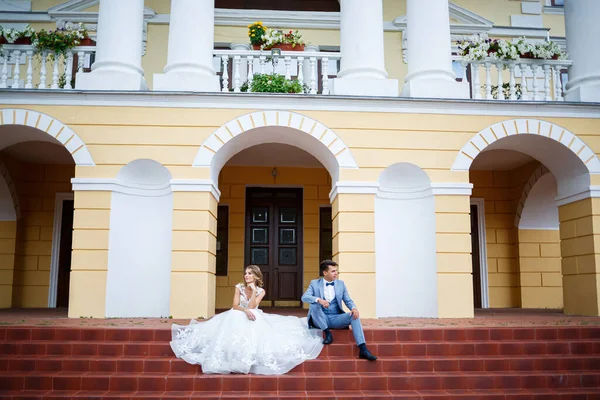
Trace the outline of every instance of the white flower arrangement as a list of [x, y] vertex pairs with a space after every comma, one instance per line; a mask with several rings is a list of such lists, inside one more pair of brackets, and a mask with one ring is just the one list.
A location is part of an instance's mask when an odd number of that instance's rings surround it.
[[457, 42], [462, 57], [465, 62], [482, 61], [488, 58], [494, 60], [498, 60], [515, 61], [521, 58], [546, 59], [566, 59], [567, 54], [563, 52], [559, 45], [549, 40], [533, 44], [529, 42], [523, 36], [511, 42], [503, 39], [491, 39], [485, 34], [477, 34]]
[[14, 43], [17, 39], [22, 38], [32, 38], [35, 33], [34, 29], [28, 24], [23, 30], [12, 28], [0, 27], [0, 36], [3, 36], [7, 41], [10, 44]]

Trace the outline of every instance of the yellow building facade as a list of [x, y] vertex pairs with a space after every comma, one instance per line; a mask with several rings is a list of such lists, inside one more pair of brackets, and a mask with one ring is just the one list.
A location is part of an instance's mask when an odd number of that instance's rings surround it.
[[[419, 99], [399, 95], [411, 75], [410, 57], [404, 62], [406, 14], [411, 15], [405, 1], [382, 1], [384, 65], [390, 75], [376, 82], [386, 92], [397, 83], [397, 95], [338, 94], [343, 73], [331, 78], [331, 94], [321, 93], [330, 77], [319, 78], [318, 93], [299, 94], [157, 91], [150, 78], [170, 62], [169, 27], [161, 16], [170, 14], [169, 2], [145, 2], [144, 16], [154, 13], [144, 28], [145, 53], [139, 62], [149, 88], [140, 90], [113, 89], [108, 78], [106, 90], [80, 88], [47, 90], [7, 87], [0, 92], [0, 307], [68, 307], [69, 317], [144, 317], [207, 318], [232, 305], [233, 286], [242, 279], [244, 265], [258, 264], [266, 275], [267, 296], [263, 306], [300, 307], [300, 295], [317, 276], [321, 259], [333, 257], [363, 317], [473, 317], [475, 308], [562, 308], [566, 314], [600, 315], [599, 215], [600, 155], [600, 104], [588, 101], [557, 101], [558, 86], [544, 86], [548, 98], [537, 98], [539, 77], [532, 68], [531, 101], [503, 101], [499, 99]], [[453, 35], [490, 21], [491, 34], [516, 36], [531, 19], [542, 25], [528, 28], [542, 39], [548, 32], [558, 40], [565, 37], [565, 21], [551, 3], [508, 1], [490, 3], [464, 0], [450, 3], [448, 21]], [[227, 57], [232, 77], [218, 73], [219, 91], [227, 78], [234, 92], [242, 60], [219, 52], [217, 44], [244, 42], [247, 28], [225, 22], [235, 11], [217, 8], [214, 29], [215, 54], [210, 57], [216, 67]], [[57, 14], [71, 10], [91, 24], [105, 3], [33, 1], [30, 10], [15, 12], [22, 21], [32, 11], [48, 12], [48, 22], [31, 22], [34, 27], [51, 27]], [[303, 32], [312, 43], [332, 50], [342, 42], [341, 59], [345, 58], [340, 28], [304, 28]], [[20, 75], [10, 77], [38, 84], [41, 75], [27, 72], [27, 56]], [[106, 43], [99, 33], [95, 63], [106, 57]], [[77, 83], [83, 75], [99, 77], [94, 68], [76, 74]], [[266, 13], [275, 25], [283, 11]], [[320, 15], [339, 22], [340, 12]], [[296, 13], [303, 22], [312, 14]], [[539, 15], [526, 3], [538, 4]], [[467, 82], [456, 81], [457, 93]], [[474, 65], [470, 74], [487, 66]], [[294, 59], [299, 72], [303, 60]], [[506, 33], [499, 27], [513, 25]]]

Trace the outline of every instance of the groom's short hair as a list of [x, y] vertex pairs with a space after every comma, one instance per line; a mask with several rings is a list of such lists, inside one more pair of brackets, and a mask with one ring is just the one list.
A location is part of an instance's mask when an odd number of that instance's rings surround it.
[[320, 264], [319, 275], [323, 277], [323, 273], [328, 270], [330, 266], [332, 266], [337, 267], [338, 265], [335, 261], [331, 260], [323, 260]]

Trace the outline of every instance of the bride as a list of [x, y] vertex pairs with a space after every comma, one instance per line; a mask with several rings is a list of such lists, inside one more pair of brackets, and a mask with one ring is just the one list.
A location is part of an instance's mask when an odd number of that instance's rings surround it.
[[185, 326], [173, 324], [171, 347], [176, 356], [192, 364], [200, 364], [204, 374], [249, 373], [267, 375], [281, 375], [308, 359], [315, 359], [323, 348], [321, 331], [307, 328], [306, 318], [262, 313], [258, 306], [266, 293], [262, 286], [262, 274], [258, 266], [252, 265], [245, 268], [244, 282], [236, 285], [232, 309], [217, 315], [204, 322], [191, 321]]

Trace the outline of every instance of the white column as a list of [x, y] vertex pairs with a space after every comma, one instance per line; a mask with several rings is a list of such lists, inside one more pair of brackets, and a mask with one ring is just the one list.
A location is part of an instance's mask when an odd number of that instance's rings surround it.
[[600, 53], [595, 49], [591, 49], [589, 43], [590, 38], [598, 38], [600, 34], [600, 25], [597, 20], [600, 15], [600, 0], [565, 0], [564, 9], [567, 46], [569, 57], [574, 63], [569, 69], [569, 78], [564, 97], [566, 101], [600, 102]]
[[98, 25], [97, 32], [96, 60], [92, 67], [92, 72], [88, 74], [78, 74], [76, 89], [101, 90], [146, 90], [147, 86], [141, 64], [144, 15], [144, 0], [100, 0]]
[[409, 97], [449, 98], [468, 98], [469, 94], [467, 83], [457, 83], [452, 69], [450, 28], [448, 0], [407, 0], [407, 48], [408, 74], [405, 79], [405, 84], [402, 95]]
[[219, 92], [219, 79], [215, 72], [213, 65], [214, 33], [214, 0], [172, 0], [169, 28], [168, 55], [167, 65], [164, 70], [164, 74], [155, 74], [153, 90], [181, 90], [207, 92]]
[[340, 32], [341, 36], [341, 69], [333, 84], [333, 93], [340, 95], [398, 96], [398, 81], [394, 79], [387, 79], [388, 75], [385, 69], [384, 54], [384, 41], [382, 0], [340, 0], [341, 14]]

